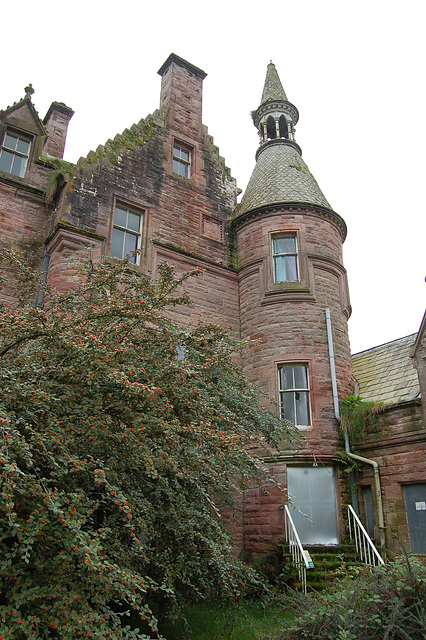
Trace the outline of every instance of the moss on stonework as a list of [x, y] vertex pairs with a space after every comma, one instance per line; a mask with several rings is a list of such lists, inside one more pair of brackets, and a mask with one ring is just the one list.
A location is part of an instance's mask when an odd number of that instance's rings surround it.
[[238, 263], [237, 244], [237, 240], [235, 228], [231, 225], [228, 226], [229, 248], [229, 259], [230, 267], [237, 271], [238, 271], [239, 267]]
[[46, 188], [46, 204], [49, 206], [53, 206], [64, 185], [74, 177], [76, 172], [76, 165], [75, 165], [60, 158], [53, 158], [42, 156], [40, 156], [40, 161], [45, 165], [47, 165], [53, 169], [50, 175]]
[[79, 234], [96, 240], [101, 241], [105, 240], [105, 237], [97, 233], [83, 228], [76, 225], [65, 219], [61, 219], [54, 227], [51, 231], [46, 239], [45, 244], [48, 244], [55, 235], [59, 229], [64, 228]]
[[54, 168], [59, 172], [73, 174], [75, 170], [75, 164], [66, 161], [61, 158], [46, 156], [41, 155], [39, 159], [42, 162], [46, 165], [50, 165], [53, 169]]
[[204, 258], [196, 253], [182, 248], [170, 242], [161, 242], [162, 245], [171, 249], [176, 252], [196, 259], [205, 261], [205, 258]]
[[155, 135], [163, 125], [161, 120], [150, 117], [146, 120], [142, 120], [138, 123], [133, 125], [130, 129], [125, 129], [122, 134], [117, 134], [114, 139], [110, 139], [103, 145], [99, 145], [96, 151], [90, 151], [86, 157], [79, 160], [78, 165], [84, 165], [85, 162], [90, 165], [94, 165], [99, 163], [105, 159], [112, 164], [118, 164], [120, 154], [124, 153], [133, 152], [136, 148], [141, 147], [145, 144]]
[[383, 412], [385, 408], [385, 404], [378, 402], [369, 402], [365, 401], [359, 396], [352, 395], [340, 401], [341, 426], [347, 429], [350, 439], [355, 442], [361, 441], [367, 437], [368, 431], [374, 430], [377, 436], [377, 414]]

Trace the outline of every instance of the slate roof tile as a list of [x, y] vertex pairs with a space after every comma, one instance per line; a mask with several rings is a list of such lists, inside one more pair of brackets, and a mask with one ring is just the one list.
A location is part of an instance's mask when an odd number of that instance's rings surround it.
[[369, 349], [353, 355], [352, 359], [355, 378], [359, 385], [359, 394], [364, 400], [382, 402], [388, 404], [411, 400], [419, 396], [420, 391], [417, 372], [410, 357], [410, 348], [414, 344], [417, 334], [413, 334], [403, 338]]

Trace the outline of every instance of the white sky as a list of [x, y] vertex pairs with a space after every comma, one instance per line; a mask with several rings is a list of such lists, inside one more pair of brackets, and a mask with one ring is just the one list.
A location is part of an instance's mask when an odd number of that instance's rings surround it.
[[268, 61], [273, 60], [289, 99], [301, 113], [296, 135], [304, 158], [332, 207], [346, 220], [349, 234], [344, 246], [344, 261], [348, 272], [353, 313], [349, 326], [352, 350], [356, 352], [418, 331], [425, 307], [426, 166], [425, 159], [426, 132], [425, 45], [426, 3], [422, 0], [291, 0], [279, 0], [261, 4], [235, 0], [171, 2], [75, 0], [71, 2], [22, 0], [2, 8], [0, 109], [24, 97], [24, 88], [30, 81], [36, 90], [32, 99], [42, 119], [53, 100], [64, 102], [76, 112], [70, 124], [65, 159], [72, 162], [155, 110], [159, 103], [160, 79], [156, 72], [172, 51], [205, 71], [203, 119], [240, 187], [244, 189], [254, 166], [258, 138], [249, 113], [259, 106]]

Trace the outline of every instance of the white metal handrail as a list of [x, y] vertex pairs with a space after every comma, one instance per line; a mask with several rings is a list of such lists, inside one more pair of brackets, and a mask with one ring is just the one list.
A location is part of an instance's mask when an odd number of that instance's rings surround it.
[[285, 525], [286, 541], [288, 542], [293, 561], [298, 571], [299, 579], [301, 582], [304, 593], [306, 594], [307, 590], [306, 570], [314, 568], [314, 565], [311, 559], [309, 552], [303, 548], [298, 534], [289, 510], [288, 505], [284, 505], [285, 515]]
[[384, 565], [385, 563], [358, 517], [352, 506], [348, 505], [348, 511], [349, 529], [350, 539], [355, 539], [356, 549], [364, 563], [371, 566]]

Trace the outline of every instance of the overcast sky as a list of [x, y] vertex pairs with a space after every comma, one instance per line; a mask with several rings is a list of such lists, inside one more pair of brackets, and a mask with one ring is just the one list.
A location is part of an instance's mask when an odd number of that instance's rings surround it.
[[295, 136], [304, 158], [333, 209], [345, 219], [349, 232], [344, 247], [344, 261], [348, 272], [353, 314], [348, 327], [353, 353], [418, 331], [425, 307], [426, 165], [425, 161], [426, 127], [425, 46], [426, 3], [422, 0], [395, 1], [391, 0], [300, 0], [253, 3], [231, 0], [170, 2], [75, 0], [71, 3], [25, 0], [2, 8], [0, 109], [24, 97], [24, 88], [30, 81], [36, 89], [32, 99], [42, 119], [53, 100], [64, 102], [76, 111], [69, 128], [65, 159], [72, 162], [155, 110], [159, 103], [160, 79], [156, 72], [172, 51], [209, 73], [204, 82], [204, 121], [239, 185], [244, 190], [253, 169], [258, 138], [249, 113], [259, 106], [268, 62], [273, 60], [289, 99], [301, 113]]

